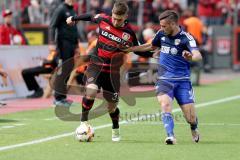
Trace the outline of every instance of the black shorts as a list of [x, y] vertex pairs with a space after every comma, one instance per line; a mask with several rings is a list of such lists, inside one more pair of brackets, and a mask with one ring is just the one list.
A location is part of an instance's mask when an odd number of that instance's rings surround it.
[[103, 91], [103, 96], [108, 102], [117, 103], [119, 100], [120, 83], [120, 73], [118, 72], [111, 73], [107, 72], [103, 72], [101, 66], [96, 65], [94, 64], [90, 64], [87, 69], [85, 73], [86, 79], [86, 85], [89, 84], [96, 84], [98, 87], [98, 89], [102, 89]]

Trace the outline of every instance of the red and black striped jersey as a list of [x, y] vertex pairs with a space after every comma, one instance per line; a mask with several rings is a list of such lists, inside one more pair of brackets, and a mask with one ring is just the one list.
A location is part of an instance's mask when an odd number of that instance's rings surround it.
[[[123, 62], [123, 52], [119, 49], [138, 45], [138, 42], [136, 36], [129, 23], [125, 21], [125, 25], [123, 27], [117, 28], [113, 26], [111, 16], [108, 16], [104, 14], [99, 14], [93, 17], [92, 17], [91, 21], [98, 24], [99, 28], [99, 32], [97, 46], [95, 54], [96, 58], [92, 57], [93, 63], [98, 63], [99, 65], [101, 64], [105, 69], [108, 65], [110, 67], [111, 64], [113, 64], [120, 67]], [[118, 62], [117, 64], [114, 62]]]

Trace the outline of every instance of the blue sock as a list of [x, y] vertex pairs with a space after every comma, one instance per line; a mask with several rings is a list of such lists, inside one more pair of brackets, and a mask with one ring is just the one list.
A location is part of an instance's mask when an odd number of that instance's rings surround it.
[[174, 125], [174, 121], [171, 113], [162, 113], [162, 119], [164, 126], [165, 129], [167, 133], [168, 138], [170, 136], [174, 136], [174, 131], [173, 133]]
[[198, 127], [198, 118], [196, 118], [196, 123], [192, 124], [190, 124], [191, 130], [196, 130]]

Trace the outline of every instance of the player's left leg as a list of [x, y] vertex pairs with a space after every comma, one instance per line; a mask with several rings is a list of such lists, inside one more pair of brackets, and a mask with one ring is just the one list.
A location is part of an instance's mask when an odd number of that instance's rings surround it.
[[190, 125], [192, 136], [193, 140], [197, 143], [199, 140], [198, 123], [196, 112], [194, 105], [194, 92], [190, 81], [182, 81], [178, 82], [178, 86], [174, 92], [175, 92], [175, 97], [182, 110], [183, 113], [186, 120]]
[[198, 125], [198, 121], [194, 105], [194, 103], [189, 103], [191, 104], [185, 104], [180, 106], [184, 114], [184, 116], [186, 120], [190, 125], [192, 137], [193, 141], [197, 143], [199, 142], [200, 134], [199, 136]]
[[120, 85], [120, 79], [119, 74], [113, 75], [112, 74], [112, 78], [110, 74], [105, 74], [102, 79], [103, 81], [102, 85], [103, 91], [103, 96], [106, 100], [108, 103], [108, 110], [110, 117], [112, 121], [112, 141], [120, 141], [120, 136], [119, 119], [120, 111], [118, 107], [117, 107], [119, 99], [119, 95]]

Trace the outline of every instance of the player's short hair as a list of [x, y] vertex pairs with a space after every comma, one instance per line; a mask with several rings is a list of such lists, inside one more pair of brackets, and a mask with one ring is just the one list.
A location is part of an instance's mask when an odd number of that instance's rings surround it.
[[159, 17], [159, 19], [160, 21], [164, 19], [168, 19], [166, 20], [172, 21], [176, 23], [178, 23], [179, 17], [178, 13], [176, 11], [172, 10], [165, 10], [167, 11], [162, 12]]
[[122, 1], [118, 0], [120, 1], [117, 1], [115, 2], [113, 7], [112, 12], [113, 13], [117, 15], [124, 15], [128, 13], [129, 9], [129, 8], [126, 2]]

